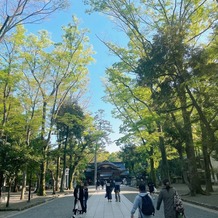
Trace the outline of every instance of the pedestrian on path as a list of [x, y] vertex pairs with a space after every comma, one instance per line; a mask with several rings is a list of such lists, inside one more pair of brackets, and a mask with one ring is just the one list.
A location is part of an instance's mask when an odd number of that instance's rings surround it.
[[171, 186], [169, 179], [164, 179], [163, 182], [163, 186], [160, 192], [157, 200], [157, 204], [156, 209], [159, 210], [162, 202], [163, 200], [164, 208], [164, 214], [165, 218], [177, 218], [179, 217], [176, 211], [175, 206], [175, 202], [174, 197], [177, 192], [175, 188]]
[[100, 187], [100, 181], [98, 179], [96, 182], [96, 190], [98, 191]]
[[155, 186], [153, 182], [150, 180], [148, 183], [148, 187], [150, 194], [151, 195], [153, 199], [155, 199], [154, 194], [155, 190]]
[[120, 180], [122, 179], [116, 178], [115, 181], [114, 191], [115, 193], [115, 199], [117, 203], [119, 200], [119, 203], [121, 199], [120, 198], [120, 186], [122, 181]]
[[88, 184], [86, 183], [84, 183], [83, 194], [83, 201], [84, 211], [82, 212], [87, 213], [87, 203], [89, 195], [88, 192]]
[[113, 181], [110, 179], [108, 179], [106, 183], [106, 196], [104, 197], [107, 197], [108, 201], [108, 202], [112, 202], [112, 195], [113, 185]]
[[104, 187], [105, 183], [103, 179], [100, 181], [102, 190], [104, 189]]
[[74, 201], [73, 216], [71, 217], [75, 218], [76, 216], [76, 214], [82, 214], [87, 212], [87, 208], [88, 192], [88, 188], [86, 184], [85, 183], [85, 187], [83, 182], [79, 183], [81, 184], [78, 184], [74, 190], [74, 196], [75, 200]]
[[[131, 218], [134, 218], [134, 213], [135, 213], [137, 209], [139, 209], [138, 218], [151, 218], [154, 214], [154, 206], [152, 198], [149, 193], [146, 192], [146, 188], [145, 184], [140, 184], [139, 187], [139, 193], [135, 198], [131, 212]], [[148, 211], [152, 211], [149, 215], [145, 215], [143, 205], [146, 205], [147, 207], [148, 208], [144, 208]], [[147, 201], [148, 202], [143, 202], [143, 201]]]

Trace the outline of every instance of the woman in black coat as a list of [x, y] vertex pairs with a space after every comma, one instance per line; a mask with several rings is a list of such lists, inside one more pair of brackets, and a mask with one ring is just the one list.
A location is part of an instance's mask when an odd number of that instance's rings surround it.
[[[88, 192], [88, 188], [86, 184], [81, 183], [79, 186], [78, 184], [74, 190], [74, 198], [75, 198], [74, 202], [74, 206], [73, 213], [74, 213], [73, 218], [75, 218], [75, 216], [77, 212], [81, 214], [85, 213], [87, 212], [87, 208]], [[82, 206], [78, 208], [75, 206], [78, 205], [78, 200], [80, 204]]]
[[108, 202], [112, 202], [112, 196], [113, 184], [112, 180], [107, 180], [106, 185], [106, 197], [108, 198]]
[[87, 207], [88, 193], [88, 187], [86, 183], [85, 182], [83, 189], [83, 212], [86, 213], [87, 211]]

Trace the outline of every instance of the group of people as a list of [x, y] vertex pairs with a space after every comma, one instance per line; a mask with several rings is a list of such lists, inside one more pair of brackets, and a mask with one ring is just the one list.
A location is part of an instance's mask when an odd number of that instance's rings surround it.
[[[163, 182], [163, 186], [160, 192], [157, 200], [156, 209], [157, 210], [159, 210], [162, 203], [163, 201], [164, 207], [164, 214], [165, 218], [176, 218], [185, 217], [184, 210], [181, 200], [175, 188], [172, 187], [170, 183], [169, 179], [164, 179]], [[131, 218], [134, 218], [134, 214], [138, 208], [139, 211], [138, 218], [151, 218], [153, 215], [154, 217], [155, 209], [153, 211], [151, 214], [147, 214], [145, 215], [142, 211], [142, 197], [146, 195], [148, 195], [149, 199], [148, 199], [151, 203], [153, 208], [155, 208], [155, 207], [153, 200], [152, 195], [155, 190], [155, 188], [153, 184], [148, 184], [149, 190], [147, 194], [145, 184], [140, 184], [139, 187], [139, 193], [135, 198], [131, 212]], [[178, 205], [174, 205], [178, 203], [176, 202], [175, 201], [175, 196], [177, 196], [177, 201], [179, 201]], [[179, 209], [177, 211], [177, 206], [178, 206]]]
[[[156, 210], [159, 210], [163, 200], [164, 206], [164, 214], [165, 218], [176, 218], [185, 217], [184, 213], [184, 209], [180, 200], [180, 211], [175, 210], [175, 195], [179, 199], [177, 191], [171, 185], [169, 179], [163, 179], [163, 186], [159, 194], [157, 201]], [[155, 209], [154, 211], [155, 206], [154, 205], [152, 196], [155, 190], [154, 183], [148, 183], [149, 191], [150, 192], [146, 192], [146, 188], [145, 184], [139, 184], [139, 194], [135, 198], [131, 212], [131, 218], [134, 218], [134, 214], [138, 208], [139, 209], [138, 218], [150, 218], [154, 215]], [[78, 184], [74, 190], [74, 196], [75, 202], [74, 200], [73, 216], [71, 217], [75, 218], [77, 213], [82, 214], [87, 212], [88, 189], [88, 188], [86, 183], [82, 183]], [[118, 179], [113, 181], [109, 179], [106, 183], [106, 195], [108, 202], [112, 202], [112, 189], [115, 193], [115, 198], [116, 202], [120, 201], [120, 189], [121, 181]], [[144, 200], [151, 202], [153, 209], [149, 214], [144, 214], [143, 208]], [[144, 205], [149, 205], [147, 201]], [[146, 196], [148, 198], [143, 198]]]
[[112, 191], [114, 190], [115, 195], [115, 199], [117, 203], [119, 200], [119, 203], [121, 199], [120, 196], [120, 187], [121, 183], [122, 183], [120, 179], [116, 178], [118, 179], [112, 180], [113, 179], [108, 179], [106, 182], [106, 194], [105, 196], [108, 200], [108, 202], [112, 202]]
[[[79, 182], [81, 183], [77, 184], [74, 190], [74, 203], [73, 214], [72, 218], [76, 218], [76, 214], [82, 214], [87, 212], [87, 206], [88, 194], [88, 190], [87, 183]], [[120, 201], [120, 189], [121, 181], [120, 179], [116, 179], [114, 180], [108, 179], [106, 182], [106, 196], [108, 200], [108, 202], [112, 202], [112, 192], [114, 189], [116, 202]], [[96, 186], [96, 190], [98, 190], [98, 186], [102, 185], [102, 189], [104, 189], [104, 184], [99, 182], [97, 179]]]

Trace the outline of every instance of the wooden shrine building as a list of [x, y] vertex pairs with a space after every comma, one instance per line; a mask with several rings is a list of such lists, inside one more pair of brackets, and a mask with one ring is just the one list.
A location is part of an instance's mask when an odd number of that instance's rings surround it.
[[[129, 176], [129, 171], [125, 168], [125, 164], [121, 162], [116, 162], [105, 161], [97, 163], [97, 178], [98, 180], [102, 180], [113, 179], [118, 177], [121, 179], [128, 178]], [[88, 167], [85, 172], [86, 179], [90, 181], [94, 181], [95, 167], [94, 163], [90, 163], [88, 166]]]

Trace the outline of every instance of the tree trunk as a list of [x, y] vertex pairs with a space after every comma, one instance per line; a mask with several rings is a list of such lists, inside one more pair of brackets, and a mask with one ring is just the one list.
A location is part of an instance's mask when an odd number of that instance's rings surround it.
[[[161, 165], [161, 179], [169, 178], [169, 170], [167, 158], [166, 153], [164, 141], [164, 139], [161, 135], [159, 138], [159, 146], [161, 153], [162, 164]], [[162, 131], [162, 128], [159, 124], [158, 130], [161, 134]]]
[[209, 194], [209, 192], [213, 192], [213, 190], [211, 178], [210, 161], [210, 157], [207, 151], [208, 151], [208, 150], [207, 146], [209, 142], [208, 143], [208, 138], [207, 131], [204, 125], [201, 120], [201, 122], [200, 123], [202, 135], [202, 149], [204, 161], [205, 180], [206, 184], [206, 193]]
[[93, 182], [94, 180], [94, 185], [96, 185], [98, 177], [97, 179], [97, 141], [95, 145], [94, 158], [94, 175]]
[[73, 188], [72, 182], [73, 180], [72, 181], [73, 169], [71, 165], [69, 168], [69, 178], [68, 176], [69, 182], [69, 190], [72, 190]]
[[0, 199], [2, 195], [3, 182], [4, 178], [3, 175], [3, 171], [0, 170]]
[[70, 190], [73, 189], [73, 177], [74, 169], [75, 169], [72, 164], [72, 155], [70, 155], [70, 159], [69, 160], [70, 164], [69, 169], [69, 188]]
[[43, 96], [43, 103], [42, 116], [41, 133], [41, 138], [42, 148], [43, 159], [41, 163], [40, 170], [40, 176], [39, 193], [38, 191], [39, 196], [44, 196], [46, 195], [45, 188], [45, 180], [47, 164], [47, 157], [48, 141], [45, 141], [45, 137], [44, 139], [45, 134], [45, 130], [46, 116], [46, 112], [47, 102], [45, 100], [45, 96]]
[[44, 159], [41, 164], [40, 169], [40, 179], [39, 190], [38, 195], [40, 196], [44, 196], [46, 195], [45, 188], [45, 178], [47, 161]]
[[11, 179], [9, 179], [9, 183], [8, 192], [7, 198], [6, 207], [9, 207], [10, 201], [11, 185]]
[[185, 93], [184, 88], [181, 88], [179, 91], [179, 96], [181, 104], [183, 121], [184, 123], [184, 132], [186, 137], [184, 138], [185, 142], [186, 148], [185, 148], [187, 156], [188, 172], [188, 177], [190, 185], [189, 186], [191, 195], [195, 197], [196, 193], [203, 193], [203, 191], [201, 187], [199, 177], [197, 171], [196, 159], [195, 154], [193, 139], [192, 134], [191, 122], [190, 118], [190, 114], [187, 110], [187, 106]]
[[[57, 158], [56, 172], [56, 176], [55, 180], [56, 178], [55, 187], [55, 191], [59, 191], [60, 186], [59, 181], [59, 176], [60, 162], [60, 158], [59, 154]], [[60, 150], [60, 149], [61, 148], [57, 149]]]
[[66, 162], [66, 154], [68, 139], [68, 131], [69, 131], [67, 126], [67, 133], [64, 146], [64, 150], [63, 163], [63, 169], [62, 173], [61, 182], [60, 192], [64, 192], [64, 184], [65, 176]]
[[31, 195], [32, 181], [32, 172], [30, 172], [29, 181], [29, 188], [28, 197], [28, 201], [29, 203], [31, 199]]
[[155, 184], [155, 187], [157, 187], [156, 180], [155, 170], [154, 165], [154, 160], [152, 156], [151, 158], [152, 155], [153, 156], [153, 147], [151, 147], [149, 154], [150, 152], [150, 168], [151, 168], [150, 175], [151, 178], [153, 183]]
[[53, 173], [51, 169], [50, 171], [50, 173], [52, 180], [52, 187], [53, 193], [51, 194], [55, 194], [55, 178]]
[[155, 185], [156, 188], [157, 186], [156, 182], [157, 184], [156, 179], [155, 171], [154, 164], [154, 159], [152, 158], [150, 158], [150, 165], [151, 169], [150, 176], [152, 180], [152, 181]]

